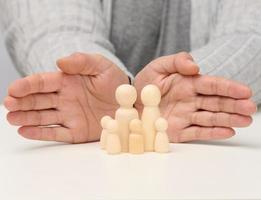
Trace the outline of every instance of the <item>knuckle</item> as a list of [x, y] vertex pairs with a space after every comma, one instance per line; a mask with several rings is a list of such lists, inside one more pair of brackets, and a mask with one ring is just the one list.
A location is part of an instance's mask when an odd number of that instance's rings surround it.
[[196, 102], [196, 109], [198, 110], [203, 108], [204, 106], [204, 98], [202, 97], [198, 97], [198, 100]]
[[31, 95], [30, 102], [30, 106], [31, 110], [37, 109], [36, 108], [36, 102], [37, 104], [36, 96], [35, 95]]
[[217, 115], [213, 113], [211, 113], [210, 120], [211, 126], [215, 126], [217, 123], [217, 116], [216, 118]]
[[218, 111], [223, 111], [224, 109], [224, 100], [222, 98], [218, 97], [217, 98], [216, 102], [217, 100], [217, 107], [218, 105], [217, 110]]
[[58, 100], [59, 102], [58, 98], [59, 98], [57, 94], [51, 94], [50, 97], [51, 107], [54, 108], [58, 108]]
[[190, 118], [191, 124], [197, 124], [198, 120], [198, 114], [196, 113], [192, 113], [191, 116], [191, 120]]
[[62, 125], [64, 124], [63, 119], [58, 111], [56, 112], [55, 112], [57, 124]]
[[38, 81], [38, 91], [43, 91], [45, 82], [44, 80], [44, 76], [43, 78], [42, 74], [36, 74], [36, 78]]
[[217, 94], [218, 90], [218, 85], [219, 81], [218, 78], [214, 78], [214, 79], [211, 83], [211, 88], [213, 92], [213, 93]]
[[199, 140], [201, 137], [201, 128], [200, 127], [196, 127], [195, 130], [195, 134], [194, 132], [195, 135], [194, 136], [196, 140]]
[[36, 115], [37, 123], [40, 125], [42, 125], [42, 115], [40, 111], [36, 111], [35, 113]]

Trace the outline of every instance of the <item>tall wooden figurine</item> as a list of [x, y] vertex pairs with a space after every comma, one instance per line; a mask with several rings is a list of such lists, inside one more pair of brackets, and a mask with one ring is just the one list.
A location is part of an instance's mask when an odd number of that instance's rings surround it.
[[141, 100], [144, 106], [141, 119], [142, 119], [143, 127], [143, 131], [145, 146], [145, 151], [154, 151], [154, 145], [156, 132], [155, 127], [155, 121], [160, 117], [160, 113], [159, 104], [161, 100], [161, 93], [158, 87], [154, 85], [151, 84], [144, 87], [141, 92]]
[[128, 152], [129, 142], [129, 124], [132, 119], [138, 118], [138, 113], [136, 109], [132, 107], [137, 98], [137, 94], [136, 89], [132, 86], [127, 84], [123, 84], [118, 87], [115, 94], [116, 100], [120, 106], [120, 108], [116, 111], [115, 115], [115, 119], [118, 123], [118, 131], [121, 143], [122, 152]]

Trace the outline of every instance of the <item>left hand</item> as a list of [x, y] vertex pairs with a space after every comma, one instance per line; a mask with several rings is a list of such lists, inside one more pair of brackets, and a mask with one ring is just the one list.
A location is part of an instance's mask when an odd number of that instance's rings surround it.
[[[223, 78], [204, 75], [198, 75], [199, 68], [193, 61], [192, 57], [187, 53], [181, 53], [173, 55], [160, 57], [147, 65], [135, 78], [135, 86], [139, 94], [144, 86], [148, 84], [154, 84], [158, 86], [162, 95], [162, 99], [160, 105], [161, 115], [168, 120], [169, 126], [167, 131], [171, 142], [184, 142], [196, 140], [200, 140], [223, 139], [231, 137], [235, 134], [233, 127], [245, 127], [250, 125], [252, 121], [251, 115], [256, 112], [256, 105], [250, 99], [252, 95], [250, 88], [232, 80], [227, 80]], [[142, 104], [139, 97], [135, 105], [139, 112], [142, 113]]]

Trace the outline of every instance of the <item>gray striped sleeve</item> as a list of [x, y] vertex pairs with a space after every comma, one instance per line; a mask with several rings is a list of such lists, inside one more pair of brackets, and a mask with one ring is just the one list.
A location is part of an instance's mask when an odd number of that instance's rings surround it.
[[261, 18], [261, 1], [255, 0], [249, 1], [243, 0], [229, 1], [223, 0], [225, 1], [220, 1], [218, 13], [216, 20], [213, 25], [213, 29], [210, 36], [210, 40], [208, 44], [200, 49], [196, 50], [191, 53], [195, 60], [200, 66], [202, 74], [207, 74], [225, 77], [242, 82], [248, 85], [252, 88], [254, 95], [254, 99], [257, 103], [261, 103], [261, 23], [260, 25]]
[[109, 40], [109, 30], [105, 21], [100, 0], [48, 0], [0, 0], [0, 15], [1, 25], [5, 38], [6, 45], [16, 67], [22, 74], [26, 75], [38, 72], [49, 71], [56, 71], [56, 60], [62, 57], [76, 52], [95, 53], [99, 53], [110, 59], [129, 75], [130, 75], [120, 60], [114, 54], [114, 48]]

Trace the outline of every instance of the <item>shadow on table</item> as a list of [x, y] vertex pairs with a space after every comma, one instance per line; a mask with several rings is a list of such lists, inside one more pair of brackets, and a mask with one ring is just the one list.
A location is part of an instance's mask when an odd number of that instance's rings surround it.
[[[66, 151], [73, 151], [77, 149], [79, 150], [82, 148], [87, 149], [94, 143], [84, 144], [77, 144], [57, 143], [44, 143], [46, 144], [41, 144], [28, 147], [19, 148], [19, 152], [27, 153], [36, 151], [39, 152], [47, 150], [50, 151], [50, 150], [55, 151], [59, 151], [62, 149], [61, 148]], [[190, 142], [185, 144], [200, 145], [205, 145], [219, 147], [237, 148], [254, 149], [261, 149], [261, 141], [258, 145], [258, 143], [252, 143], [248, 141], [243, 142], [241, 141], [193, 141], [195, 142]]]
[[213, 146], [228, 147], [238, 147], [242, 148], [257, 149], [261, 149], [261, 141], [260, 144], [256, 143], [251, 143], [247, 142], [243, 143], [242, 141], [238, 142], [234, 141], [196, 141], [194, 142], [190, 142], [190, 144], [194, 144], [205, 145]]
[[[88, 143], [87, 145], [82, 143], [80, 144], [76, 144], [58, 143], [45, 143], [43, 144], [36, 144], [32, 146], [23, 146], [21, 149], [21, 147], [18, 149], [16, 150], [20, 152], [18, 153], [28, 153], [37, 151], [38, 152], [44, 152], [45, 150], [52, 151], [60, 151], [62, 149], [67, 152], [68, 151], [72, 151], [82, 149], [80, 148], [88, 149]], [[92, 144], [91, 142], [90, 144]]]
[[53, 143], [49, 144], [41, 144], [27, 147], [19, 148], [19, 151], [22, 152], [27, 152], [34, 151], [50, 149], [56, 149], [60, 147], [68, 146], [68, 144], [64, 143]]

